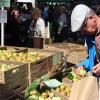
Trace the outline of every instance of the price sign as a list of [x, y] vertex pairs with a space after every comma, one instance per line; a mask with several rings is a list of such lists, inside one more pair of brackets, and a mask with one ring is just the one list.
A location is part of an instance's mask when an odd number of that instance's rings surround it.
[[0, 23], [7, 23], [7, 10], [0, 10]]

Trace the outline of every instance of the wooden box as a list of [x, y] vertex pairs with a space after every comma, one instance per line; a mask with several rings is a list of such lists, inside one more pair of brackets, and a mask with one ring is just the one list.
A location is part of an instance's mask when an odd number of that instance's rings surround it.
[[66, 55], [67, 59], [67, 62], [74, 64], [78, 64], [87, 57], [87, 50], [85, 49], [78, 49], [70, 52], [68, 52], [70, 53]]
[[[62, 54], [61, 52], [57, 53], [53, 51], [54, 52], [46, 50], [36, 49], [29, 48], [28, 51], [29, 52], [39, 52], [42, 57], [43, 55], [43, 58], [39, 60], [34, 64], [35, 63], [28, 63], [28, 72], [29, 76], [28, 74], [29, 78], [29, 85], [32, 81], [36, 80], [36, 79], [41, 77], [49, 72], [53, 67], [53, 65], [58, 64], [60, 62]], [[53, 61], [55, 58], [56, 62]]]
[[14, 67], [11, 68], [6, 71], [0, 71], [0, 84], [3, 85], [4, 85], [4, 87], [7, 87], [5, 88], [13, 93], [20, 93], [25, 90], [25, 89], [28, 85], [28, 79], [27, 75], [28, 73], [27, 69], [28, 65], [27, 63], [22, 63], [7, 61], [0, 61], [0, 64], [4, 64], [11, 65], [13, 64]]
[[35, 64], [33, 63], [28, 63], [28, 74], [29, 80], [29, 84], [32, 84], [30, 83], [37, 79], [48, 73], [47, 59], [43, 58], [45, 59], [41, 59], [41, 60], [36, 62]]

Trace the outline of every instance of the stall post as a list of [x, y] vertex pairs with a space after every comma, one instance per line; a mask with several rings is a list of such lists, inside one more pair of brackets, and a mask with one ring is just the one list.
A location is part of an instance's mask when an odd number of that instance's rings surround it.
[[[4, 46], [4, 24], [5, 23], [1, 22], [1, 46]], [[4, 7], [2, 7], [1, 9], [3, 12], [4, 8]]]
[[3, 9], [5, 8], [2, 6], [0, 12], [0, 17], [1, 29], [1, 46], [4, 46], [4, 23], [7, 23], [7, 11]]
[[1, 46], [4, 46], [4, 23], [7, 23], [7, 10], [4, 10], [4, 7], [10, 7], [10, 0], [0, 0], [0, 5], [1, 9], [0, 12], [0, 16], [1, 30]]

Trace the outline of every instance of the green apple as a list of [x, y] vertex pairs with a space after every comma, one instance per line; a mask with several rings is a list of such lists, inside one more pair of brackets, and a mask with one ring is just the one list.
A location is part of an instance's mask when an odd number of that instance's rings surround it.
[[3, 71], [7, 71], [9, 69], [7, 64], [2, 64], [0, 70]]
[[86, 76], [86, 70], [80, 70], [80, 74], [82, 77]]
[[38, 96], [34, 95], [30, 96], [29, 96], [27, 100], [38, 100]]
[[80, 79], [76, 78], [73, 78], [73, 82], [78, 81]]

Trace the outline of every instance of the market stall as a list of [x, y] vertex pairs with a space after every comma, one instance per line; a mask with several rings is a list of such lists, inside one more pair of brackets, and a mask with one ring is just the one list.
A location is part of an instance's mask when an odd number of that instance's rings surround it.
[[[89, 77], [93, 75], [89, 72], [88, 73], [84, 70], [82, 69], [80, 72], [80, 76], [78, 75], [77, 74], [75, 65], [71, 66], [68, 65], [68, 62], [71, 61], [74, 63], [75, 62], [71, 59], [75, 58], [77, 61], [77, 54], [75, 55], [72, 53], [76, 51], [76, 46], [78, 51], [79, 50], [81, 50], [84, 48], [83, 45], [74, 44], [70, 43], [66, 43], [62, 45], [58, 44], [54, 45], [48, 45], [46, 48], [42, 49], [31, 48], [21, 47], [8, 46], [0, 47], [0, 61], [1, 65], [0, 70], [0, 83], [4, 85], [8, 91], [13, 91], [7, 96], [8, 100], [14, 100], [15, 98], [19, 98], [19, 100], [26, 100], [24, 99], [31, 100], [35, 100], [33, 99], [40, 100], [69, 100], [70, 96], [72, 98], [75, 93], [75, 89], [74, 91], [73, 87], [74, 89], [77, 81], [78, 83], [80, 79], [81, 84], [82, 84], [81, 80], [82, 80], [86, 81], [88, 76]], [[69, 52], [71, 51], [73, 56], [71, 56], [70, 55], [70, 60], [67, 59], [66, 65], [65, 63], [65, 59], [63, 59], [64, 55], [69, 53], [66, 51], [68, 50]], [[78, 54], [79, 59], [80, 59], [82, 55], [80, 55]], [[66, 52], [66, 54], [64, 51], [64, 47]], [[83, 52], [85, 51], [80, 51]], [[75, 85], [72, 84], [74, 84], [75, 82]], [[80, 89], [82, 88], [77, 88]]]
[[[24, 91], [26, 87], [34, 81], [40, 78], [40, 80], [42, 79], [41, 77], [47, 74], [48, 74], [48, 72], [53, 69], [55, 65], [56, 66], [60, 64], [62, 64], [64, 63], [61, 63], [62, 55], [63, 57], [63, 52], [58, 52], [46, 50], [38, 49], [27, 48], [21, 47], [6, 46], [4, 47], [0, 47], [0, 57], [1, 63], [3, 63], [3, 65], [1, 65], [1, 69], [0, 67], [1, 73], [1, 79], [0, 83], [5, 85], [9, 91], [10, 89], [15, 94], [19, 94], [19, 90], [20, 92], [20, 93]], [[23, 66], [19, 66], [16, 64], [23, 64]], [[51, 73], [50, 71], [51, 75], [53, 75], [52, 71]], [[12, 77], [11, 79], [13, 80], [10, 80], [9, 78]], [[12, 64], [15, 63], [16, 65]], [[18, 82], [17, 80], [18, 78]], [[25, 84], [25, 88], [24, 86]], [[2, 76], [3, 75], [5, 76]]]

